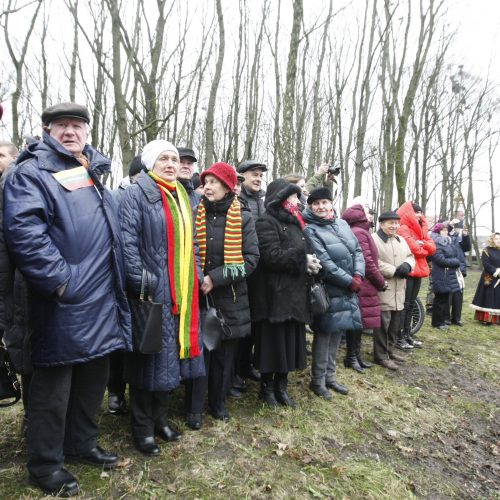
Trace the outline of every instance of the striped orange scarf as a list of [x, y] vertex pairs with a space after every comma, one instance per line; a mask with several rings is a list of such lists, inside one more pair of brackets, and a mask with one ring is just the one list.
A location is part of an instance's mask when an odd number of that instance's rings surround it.
[[[180, 359], [193, 358], [201, 354], [198, 338], [199, 328], [199, 286], [194, 252], [193, 231], [193, 223], [188, 195], [180, 183], [170, 183], [162, 179], [150, 171], [150, 176], [154, 179], [160, 190], [166, 222], [167, 236], [167, 264], [172, 304], [172, 313], [179, 316], [179, 331]], [[177, 199], [172, 195], [177, 191]]]
[[[233, 279], [237, 278], [239, 273], [245, 277], [245, 264], [242, 252], [242, 226], [241, 207], [238, 198], [235, 196], [227, 212], [224, 240], [224, 259], [223, 276], [226, 277], [229, 271]], [[203, 270], [205, 268], [205, 264], [207, 248], [206, 235], [206, 210], [203, 201], [199, 205], [196, 220], [197, 239], [199, 248], [199, 253]]]

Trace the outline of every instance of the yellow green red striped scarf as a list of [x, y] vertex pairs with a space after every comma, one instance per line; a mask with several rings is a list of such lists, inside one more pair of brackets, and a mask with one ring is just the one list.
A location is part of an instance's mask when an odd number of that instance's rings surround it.
[[[224, 259], [223, 276], [226, 277], [229, 271], [233, 279], [239, 276], [237, 275], [245, 276], [245, 264], [242, 252], [242, 226], [241, 207], [238, 198], [235, 196], [227, 212], [224, 240]], [[196, 220], [197, 239], [199, 248], [199, 253], [203, 270], [205, 268], [205, 264], [207, 248], [206, 233], [206, 210], [202, 199], [199, 205]]]
[[[194, 251], [192, 214], [188, 196], [181, 183], [170, 183], [162, 179], [150, 171], [150, 176], [154, 179], [160, 190], [164, 212], [166, 219], [167, 245], [167, 263], [172, 303], [172, 313], [179, 316], [179, 331], [180, 359], [192, 358], [201, 355], [198, 337], [199, 329], [199, 286]], [[177, 191], [177, 199], [172, 195]]]

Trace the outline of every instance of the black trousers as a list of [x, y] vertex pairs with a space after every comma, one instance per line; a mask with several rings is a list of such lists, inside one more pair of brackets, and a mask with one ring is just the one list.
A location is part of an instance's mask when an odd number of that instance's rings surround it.
[[254, 331], [252, 326], [251, 336], [246, 337], [238, 340], [238, 345], [236, 350], [235, 359], [235, 374], [245, 378], [250, 371], [253, 367], [253, 351], [255, 340], [255, 336]]
[[434, 299], [432, 313], [432, 326], [435, 327], [441, 326], [445, 324], [445, 320], [449, 317], [449, 307], [450, 293], [437, 293], [436, 291]]
[[411, 328], [411, 312], [414, 302], [418, 296], [421, 284], [422, 279], [414, 277], [408, 277], [406, 281], [406, 288], [405, 297], [404, 308], [401, 314], [401, 329], [405, 332], [409, 332]]
[[204, 350], [204, 357], [206, 373], [206, 377], [201, 377], [187, 381], [186, 386], [186, 413], [203, 413], [205, 397], [208, 393], [208, 404], [210, 409], [215, 412], [221, 412], [225, 410], [225, 401], [227, 393], [231, 387], [232, 381], [232, 370], [238, 344], [238, 340], [224, 340], [218, 348], [211, 352]]
[[114, 351], [110, 356], [110, 365], [108, 385], [108, 389], [109, 393], [120, 394], [124, 394], [126, 385], [123, 374], [124, 372], [124, 351]]
[[155, 427], [158, 428], [164, 427], [168, 422], [168, 392], [164, 391], [148, 391], [129, 385], [131, 419], [132, 433], [135, 438], [141, 438], [154, 436]]
[[[457, 323], [461, 321], [462, 310], [463, 302], [463, 290], [451, 293], [449, 299], [449, 307], [447, 310], [447, 314], [446, 319], [453, 323]], [[450, 307], [451, 309], [451, 316], [450, 313]]]
[[27, 467], [31, 475], [38, 477], [47, 475], [63, 468], [65, 454], [85, 454], [97, 445], [98, 426], [95, 418], [104, 394], [109, 372], [109, 358], [107, 356], [76, 365], [44, 368], [35, 367], [33, 373], [30, 386], [28, 406], [29, 420], [27, 435], [27, 445], [29, 458]]

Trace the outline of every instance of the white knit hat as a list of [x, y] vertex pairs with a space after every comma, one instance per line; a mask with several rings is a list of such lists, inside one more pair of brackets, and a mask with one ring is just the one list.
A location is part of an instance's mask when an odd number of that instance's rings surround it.
[[142, 162], [147, 169], [150, 170], [152, 169], [158, 157], [165, 151], [174, 151], [179, 158], [179, 154], [177, 149], [171, 142], [164, 140], [153, 140], [144, 146], [141, 156]]
[[352, 206], [356, 205], [360, 205], [364, 207], [368, 207], [370, 206], [366, 198], [365, 198], [361, 196], [358, 196], [352, 199], [353, 200], [348, 201], [346, 208], [352, 207]]

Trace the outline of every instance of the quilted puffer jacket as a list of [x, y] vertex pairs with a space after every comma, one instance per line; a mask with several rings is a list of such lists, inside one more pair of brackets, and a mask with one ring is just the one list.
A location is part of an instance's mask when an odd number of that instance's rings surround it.
[[[116, 350], [131, 348], [130, 314], [124, 288], [123, 256], [115, 203], [109, 191], [103, 188], [98, 177], [110, 169], [110, 160], [105, 158], [96, 150], [86, 145], [83, 152], [91, 163], [87, 171], [91, 181], [88, 185], [72, 190], [63, 182], [64, 172], [82, 165], [60, 144], [45, 132], [43, 142], [37, 141], [21, 154], [17, 161], [17, 166], [7, 179], [4, 191], [4, 232], [6, 244], [16, 266], [24, 276], [29, 286], [30, 302], [30, 322], [32, 326], [32, 360], [34, 365], [44, 367], [82, 363], [105, 355]], [[59, 297], [56, 290], [66, 285], [63, 295]]]
[[[123, 236], [127, 291], [135, 296], [139, 297], [143, 268], [152, 275], [153, 301], [163, 303], [162, 350], [159, 354], [147, 355], [136, 352], [130, 353], [126, 358], [125, 379], [134, 387], [149, 391], [170, 391], [177, 387], [183, 378], [196, 378], [205, 374], [203, 356], [201, 355], [191, 359], [180, 360], [178, 334], [178, 317], [171, 314], [171, 300], [167, 252], [167, 229], [160, 191], [154, 180], [146, 172], [141, 172], [134, 183], [124, 193], [120, 207], [120, 220]], [[198, 261], [198, 278], [203, 276]], [[199, 341], [202, 346], [200, 330]]]
[[364, 277], [365, 273], [365, 262], [361, 248], [357, 239], [346, 222], [336, 216], [332, 219], [323, 219], [315, 215], [308, 207], [303, 213], [304, 219], [308, 224], [304, 231], [309, 241], [313, 251], [319, 259], [323, 268], [321, 274], [326, 285], [330, 301], [330, 307], [326, 313], [315, 316], [312, 326], [313, 331], [319, 331], [323, 333], [331, 333], [335, 331], [363, 329], [357, 294], [349, 290], [354, 274]]
[[432, 259], [432, 280], [433, 290], [438, 293], [450, 293], [460, 291], [460, 286], [456, 271], [460, 269], [460, 261], [457, 247], [453, 244], [452, 239], [448, 236], [445, 237], [439, 236], [435, 239], [437, 247], [436, 252]]
[[345, 210], [341, 217], [350, 225], [352, 231], [358, 240], [365, 259], [365, 278], [358, 296], [363, 324], [363, 328], [369, 329], [381, 327], [381, 314], [380, 301], [377, 293], [384, 288], [385, 280], [379, 269], [377, 249], [369, 231], [371, 225], [366, 216], [363, 206], [358, 204]]

